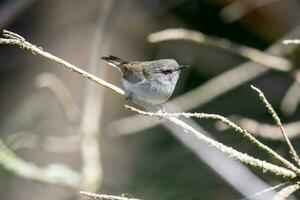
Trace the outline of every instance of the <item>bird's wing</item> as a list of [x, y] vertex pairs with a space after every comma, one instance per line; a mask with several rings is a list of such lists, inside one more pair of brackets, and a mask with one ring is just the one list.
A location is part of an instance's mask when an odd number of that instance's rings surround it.
[[122, 64], [121, 69], [121, 70], [123, 74], [123, 78], [128, 81], [132, 83], [138, 84], [139, 83], [144, 82], [142, 81], [146, 80], [143, 69], [139, 64], [139, 62], [130, 62]]
[[111, 56], [104, 56], [100, 58], [104, 60], [113, 67], [115, 67], [121, 71], [123, 75], [123, 78], [128, 81], [135, 84], [140, 83], [142, 83], [145, 79], [143, 68], [140, 64], [140, 62], [135, 62], [137, 61], [131, 62], [129, 62], [122, 59], [118, 57], [110, 55]]

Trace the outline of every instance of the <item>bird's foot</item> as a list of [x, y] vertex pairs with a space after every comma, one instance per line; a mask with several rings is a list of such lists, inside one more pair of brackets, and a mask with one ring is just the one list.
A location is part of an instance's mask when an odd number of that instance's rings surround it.
[[[158, 114], [162, 114], [167, 113], [165, 108], [163, 106], [159, 105], [157, 105], [158, 111], [157, 112]], [[159, 120], [162, 120], [163, 119], [162, 115], [160, 118], [159, 116]]]
[[133, 92], [127, 91], [125, 93], [125, 99], [131, 101], [132, 101], [133, 97]]

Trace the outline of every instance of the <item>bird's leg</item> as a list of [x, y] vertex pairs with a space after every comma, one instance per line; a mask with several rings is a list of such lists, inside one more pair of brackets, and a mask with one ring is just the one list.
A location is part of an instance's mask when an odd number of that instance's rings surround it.
[[131, 101], [133, 100], [133, 92], [129, 91], [126, 91], [125, 94], [125, 99]]
[[162, 106], [158, 104], [157, 107], [157, 113], [161, 113], [159, 114], [163, 113], [166, 113], [166, 109]]
[[[157, 111], [158, 114], [162, 114], [166, 113], [166, 111], [165, 107], [162, 106], [158, 104], [157, 107], [158, 110]], [[164, 117], [159, 117], [159, 120], [162, 120], [163, 118]]]

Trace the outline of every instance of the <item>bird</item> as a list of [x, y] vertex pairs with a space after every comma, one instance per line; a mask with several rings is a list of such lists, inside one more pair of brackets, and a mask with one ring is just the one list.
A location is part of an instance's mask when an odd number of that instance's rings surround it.
[[187, 65], [180, 65], [173, 59], [162, 59], [150, 61], [126, 61], [118, 57], [112, 55], [100, 57], [110, 65], [116, 68], [121, 72], [123, 85], [125, 89], [125, 94], [126, 98], [133, 101], [138, 104], [142, 106], [146, 104], [157, 106], [159, 106], [170, 98], [173, 93], [180, 74], [181, 70], [190, 67]]

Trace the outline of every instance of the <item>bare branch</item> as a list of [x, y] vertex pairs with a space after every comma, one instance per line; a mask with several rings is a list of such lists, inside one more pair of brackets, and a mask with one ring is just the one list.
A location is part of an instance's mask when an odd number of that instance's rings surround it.
[[90, 192], [84, 191], [80, 191], [80, 195], [81, 194], [88, 197], [101, 200], [141, 200], [139, 199], [133, 198], [120, 196], [116, 196], [103, 194], [98, 194]]
[[290, 150], [290, 153], [292, 157], [298, 165], [299, 167], [300, 165], [300, 159], [298, 155], [286, 134], [285, 129], [284, 129], [280, 119], [275, 111], [264, 95], [262, 91], [252, 85], [251, 84], [251, 88], [258, 93], [260, 99], [263, 103], [267, 109], [268, 111], [271, 115], [275, 122], [279, 127], [283, 137], [288, 146]]
[[[124, 95], [125, 93], [123, 90], [97, 77], [91, 74], [90, 74], [83, 70], [49, 53], [44, 51], [40, 48], [26, 41], [20, 36], [14, 33], [12, 33], [8, 31], [4, 31], [4, 37], [6, 38], [0, 38], [0, 44], [4, 44], [15, 45], [23, 49], [31, 51], [34, 54], [39, 55], [46, 58], [51, 60], [59, 64], [72, 71], [77, 73], [85, 78], [109, 89], [119, 94]], [[90, 143], [89, 142], [90, 145], [86, 145], [90, 152], [90, 150], [94, 152], [98, 151], [98, 149], [92, 148], [96, 146], [95, 145], [91, 145], [92, 144], [91, 143], [95, 143], [95, 140], [94, 140], [89, 137], [88, 139]], [[89, 158], [90, 161], [93, 162], [93, 166], [96, 161], [94, 158], [100, 158], [96, 156], [99, 154], [97, 152], [97, 154], [97, 155], [93, 155], [93, 158]], [[94, 177], [96, 177], [95, 171], [93, 170], [89, 170], [89, 174], [90, 174]], [[90, 181], [90, 183], [95, 185], [95, 182], [91, 183]], [[97, 177], [97, 180], [99, 180], [99, 177]]]
[[125, 106], [126, 108], [132, 111], [148, 116], [161, 116], [168, 119], [168, 117], [177, 117], [182, 116], [186, 118], [195, 117], [195, 118], [204, 119], [210, 119], [219, 120], [230, 127], [237, 132], [240, 133], [252, 143], [254, 143], [258, 147], [263, 150], [267, 153], [273, 158], [274, 158], [284, 165], [284, 166], [293, 171], [299, 175], [300, 175], [300, 170], [287, 160], [282, 157], [270, 148], [259, 141], [244, 129], [243, 129], [224, 117], [219, 115], [202, 113], [153, 113], [142, 111], [133, 107], [126, 105]]
[[[215, 149], [210, 148], [209, 145], [205, 145], [194, 138], [193, 134], [183, 134], [181, 126], [175, 126], [171, 121], [167, 121], [162, 124], [167, 130], [189, 149], [200, 159], [204, 162], [217, 174], [223, 179], [238, 192], [245, 197], [250, 196], [257, 192], [271, 187], [259, 177], [246, 165], [230, 158], [225, 154]], [[181, 120], [188, 124], [201, 133], [210, 138], [215, 140], [214, 136], [200, 126], [196, 121], [192, 119], [183, 118], [179, 120]], [[275, 194], [274, 190], [262, 195], [255, 200], [261, 199], [262, 200], [267, 199], [271, 199]], [[143, 117], [150, 120], [151, 118], [147, 117]]]

